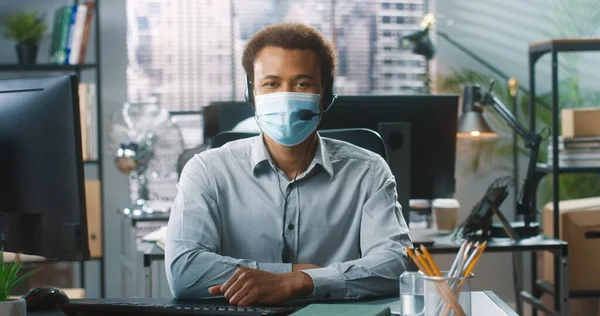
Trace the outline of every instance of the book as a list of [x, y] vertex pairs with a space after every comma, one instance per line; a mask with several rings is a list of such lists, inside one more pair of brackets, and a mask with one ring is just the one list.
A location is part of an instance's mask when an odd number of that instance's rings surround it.
[[72, 26], [72, 35], [71, 40], [69, 45], [70, 49], [68, 64], [74, 65], [79, 63], [79, 59], [80, 49], [82, 45], [83, 37], [84, 33], [84, 29], [87, 17], [87, 5], [83, 4], [77, 5], [76, 16], [75, 21]]
[[[600, 137], [587, 137], [567, 138], [559, 137], [559, 149], [572, 149], [595, 148], [600, 148]], [[551, 148], [552, 144], [548, 147]]]
[[89, 118], [88, 109], [88, 95], [88, 86], [84, 83], [79, 83], [78, 89], [79, 99], [80, 126], [81, 132], [82, 156], [83, 161], [89, 160], [89, 153], [88, 134], [87, 136], [88, 128], [88, 116]]
[[79, 54], [79, 58], [78, 63], [82, 65], [85, 61], [85, 57], [87, 50], [88, 43], [90, 38], [92, 20], [95, 8], [96, 8], [95, 2], [89, 1], [84, 4], [87, 6], [87, 14], [84, 26], [83, 36]]
[[67, 44], [68, 46], [68, 38], [70, 22], [71, 20], [72, 6], [68, 5], [59, 8], [60, 12], [61, 10], [59, 28], [56, 33], [57, 39], [57, 43], [55, 48], [54, 53], [51, 59], [53, 63], [59, 64], [63, 64], [65, 59]]
[[69, 64], [69, 60], [71, 52], [71, 44], [73, 39], [74, 33], [74, 26], [76, 22], [77, 15], [78, 5], [71, 5], [71, 13], [69, 17], [69, 22], [67, 28], [65, 44], [63, 47], [64, 53], [64, 59], [59, 61], [60, 64]]
[[380, 305], [373, 305], [351, 304], [342, 303], [336, 304], [329, 304], [318, 303], [314, 304], [311, 304], [290, 315], [297, 316], [341, 315], [350, 316], [387, 316], [391, 315], [391, 311], [388, 306]]

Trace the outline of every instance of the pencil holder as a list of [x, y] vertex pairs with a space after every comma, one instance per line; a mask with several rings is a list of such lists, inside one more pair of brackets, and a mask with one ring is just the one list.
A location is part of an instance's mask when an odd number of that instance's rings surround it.
[[441, 272], [441, 276], [423, 276], [424, 282], [424, 291], [425, 315], [432, 316], [471, 316], [471, 280], [474, 274], [464, 277], [452, 277], [448, 276], [448, 271]]

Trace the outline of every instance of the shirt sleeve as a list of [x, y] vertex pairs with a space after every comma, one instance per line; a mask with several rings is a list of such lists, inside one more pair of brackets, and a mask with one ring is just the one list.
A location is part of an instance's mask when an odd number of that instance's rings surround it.
[[399, 276], [407, 269], [409, 261], [404, 247], [412, 247], [408, 227], [402, 215], [401, 205], [398, 203], [395, 179], [385, 161], [381, 159], [372, 164], [372, 190], [367, 200], [363, 205], [360, 232], [360, 245], [362, 257], [358, 259], [334, 264], [322, 268], [302, 270], [311, 277], [314, 283], [314, 290], [311, 296], [318, 299], [352, 299], [385, 295], [393, 295], [399, 293]]
[[208, 291], [209, 287], [224, 283], [235, 271], [239, 267], [245, 267], [258, 269], [273, 273], [292, 272], [292, 263], [265, 263], [219, 255], [220, 238], [221, 234], [219, 209], [215, 197], [216, 182], [200, 153], [191, 159], [186, 165], [182, 172], [178, 186], [178, 193], [171, 211], [167, 230], [165, 256], [165, 263], [167, 280], [172, 294], [176, 299], [192, 299], [212, 296]]

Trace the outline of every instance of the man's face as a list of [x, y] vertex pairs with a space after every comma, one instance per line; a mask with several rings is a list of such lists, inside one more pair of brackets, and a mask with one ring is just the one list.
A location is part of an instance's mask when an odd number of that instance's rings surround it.
[[254, 65], [254, 91], [255, 95], [259, 95], [278, 92], [296, 92], [320, 94], [322, 85], [321, 70], [316, 54], [310, 50], [292, 50], [276, 47], [269, 46], [262, 49], [258, 55]]

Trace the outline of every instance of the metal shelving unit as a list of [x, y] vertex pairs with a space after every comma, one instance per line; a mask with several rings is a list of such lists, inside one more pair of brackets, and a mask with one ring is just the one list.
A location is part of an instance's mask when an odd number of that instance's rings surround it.
[[[73, 73], [80, 79], [83, 71], [91, 71], [95, 72], [96, 101], [97, 107], [97, 144], [99, 153], [97, 159], [83, 161], [85, 165], [95, 165], [97, 169], [97, 179], [101, 182], [100, 197], [100, 203], [104, 207], [104, 199], [103, 194], [104, 188], [102, 160], [102, 128], [103, 124], [102, 119], [101, 92], [100, 45], [100, 6], [99, 8], [100, 0], [94, 0], [95, 4], [94, 21], [94, 27], [95, 61], [96, 62], [72, 65], [50, 64], [18, 65], [20, 64], [0, 64], [0, 72], [7, 72], [20, 73], [24, 72], [35, 73], [60, 72]], [[105, 298], [105, 266], [104, 262], [105, 248], [105, 244], [102, 240], [102, 256], [96, 258], [92, 258], [88, 261], [99, 261], [100, 283], [100, 296]], [[80, 263], [80, 283], [82, 288], [85, 288], [85, 260]], [[101, 213], [101, 226], [104, 231], [104, 219]], [[77, 0], [73, 0], [73, 4], [78, 4], [82, 1]], [[52, 260], [46, 262], [61, 262]], [[61, 3], [57, 2], [57, 5]]]
[[[551, 83], [552, 101], [551, 105], [552, 115], [552, 160], [551, 164], [537, 164], [538, 180], [547, 175], [552, 174], [553, 221], [553, 237], [559, 239], [560, 216], [559, 203], [559, 175], [567, 173], [600, 173], [600, 166], [594, 167], [559, 167], [558, 137], [560, 133], [559, 126], [559, 119], [558, 62], [558, 52], [581, 52], [600, 51], [600, 39], [555, 39], [548, 41], [531, 44], [529, 48], [529, 80], [530, 93], [529, 97], [530, 107], [530, 130], [535, 131], [536, 126], [535, 87], [535, 66], [538, 60], [546, 54], [551, 54]], [[555, 296], [555, 307], [558, 311], [561, 304], [568, 304], [568, 298], [599, 297], [600, 291], [569, 291], [569, 293], [560, 293], [558, 285], [536, 280], [532, 277], [532, 291], [538, 299], [544, 292]], [[534, 255], [532, 259], [531, 276], [537, 276], [537, 259]], [[554, 264], [555, 269], [554, 273], [555, 281], [560, 279], [558, 273], [559, 260], [556, 256]], [[533, 315], [537, 316], [537, 310], [533, 310]]]

